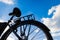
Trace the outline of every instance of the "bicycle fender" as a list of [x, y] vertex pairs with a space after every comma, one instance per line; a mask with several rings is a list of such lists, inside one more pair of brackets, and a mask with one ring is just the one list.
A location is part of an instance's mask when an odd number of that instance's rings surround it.
[[20, 23], [21, 25], [26, 24], [27, 21], [28, 23], [29, 24], [33, 24], [31, 25], [40, 26], [38, 27], [45, 31], [50, 31], [50, 29], [42, 23], [38, 21], [34, 20], [24, 20], [26, 21], [21, 21]]

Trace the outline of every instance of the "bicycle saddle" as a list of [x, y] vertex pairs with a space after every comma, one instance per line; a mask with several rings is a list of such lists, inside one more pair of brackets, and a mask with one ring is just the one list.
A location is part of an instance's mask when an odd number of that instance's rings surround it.
[[14, 16], [19, 17], [21, 16], [21, 12], [16, 6], [13, 10], [13, 12], [8, 15], [10, 15]]

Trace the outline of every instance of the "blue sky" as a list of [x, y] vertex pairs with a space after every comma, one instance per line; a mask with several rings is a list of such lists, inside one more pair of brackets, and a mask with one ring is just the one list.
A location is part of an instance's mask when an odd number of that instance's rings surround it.
[[[28, 15], [28, 14], [34, 14], [36, 18], [36, 20], [38, 20], [38, 21], [43, 21], [43, 23], [48, 26], [48, 28], [50, 28], [50, 30], [53, 30], [53, 31], [51, 31], [52, 35], [54, 36], [54, 40], [59, 40], [60, 38], [59, 37], [60, 37], [60, 31], [59, 31], [60, 27], [59, 27], [60, 25], [59, 25], [60, 23], [59, 22], [60, 22], [60, 18], [59, 18], [60, 17], [60, 12], [59, 12], [59, 9], [60, 9], [60, 0], [9, 0], [9, 1], [8, 0], [0, 0], [0, 21], [6, 21], [10, 18], [8, 15], [10, 12], [12, 12], [12, 11], [14, 7], [18, 7], [21, 11], [22, 12], [22, 16], [24, 16], [24, 15]], [[57, 34], [59, 34], [59, 36], [56, 36]], [[53, 29], [54, 29], [54, 30]]]
[[[37, 16], [38, 19], [42, 18], [42, 17], [51, 17], [51, 16], [48, 16], [47, 12], [48, 13], [48, 11], [52, 6], [57, 5], [59, 4], [60, 0], [57, 1], [57, 0], [12, 0], [14, 2], [11, 4], [5, 2], [5, 3], [2, 2], [0, 2], [0, 4], [1, 5], [0, 8], [1, 10], [0, 10], [1, 12], [0, 13], [2, 13], [2, 14], [6, 14], [6, 15], [9, 14], [15, 6], [16, 7], [20, 8], [21, 11], [22, 13], [22, 15], [25, 15], [28, 14], [30, 12], [33, 13], [34, 15]], [[3, 11], [5, 11], [4, 13]], [[3, 7], [1, 8], [1, 7]], [[3, 10], [3, 9], [5, 9]], [[6, 4], [5, 4], [6, 3]], [[39, 17], [39, 18], [38, 18]]]

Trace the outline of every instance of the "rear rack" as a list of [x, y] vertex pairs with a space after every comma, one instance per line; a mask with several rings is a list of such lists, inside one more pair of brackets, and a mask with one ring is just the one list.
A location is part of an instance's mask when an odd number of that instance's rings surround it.
[[21, 22], [22, 21], [27, 20], [35, 20], [35, 18], [33, 14], [31, 14], [26, 16], [20, 17]]

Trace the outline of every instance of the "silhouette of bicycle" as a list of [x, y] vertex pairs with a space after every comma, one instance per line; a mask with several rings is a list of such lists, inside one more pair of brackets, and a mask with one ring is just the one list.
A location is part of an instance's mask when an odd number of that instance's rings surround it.
[[[14, 9], [12, 13], [10, 13], [9, 15], [13, 16], [10, 19], [7, 24], [9, 26], [9, 29], [4, 34], [0, 36], [0, 40], [53, 40], [53, 39], [49, 31], [51, 31], [42, 23], [38, 21], [36, 21], [34, 15], [32, 14], [31, 15], [28, 15], [23, 17], [20, 17], [21, 16], [21, 13], [20, 10], [18, 8], [14, 8]], [[13, 19], [14, 16], [18, 17], [16, 19]], [[13, 21], [13, 22], [12, 22]], [[12, 22], [12, 23], [11, 22]]]

